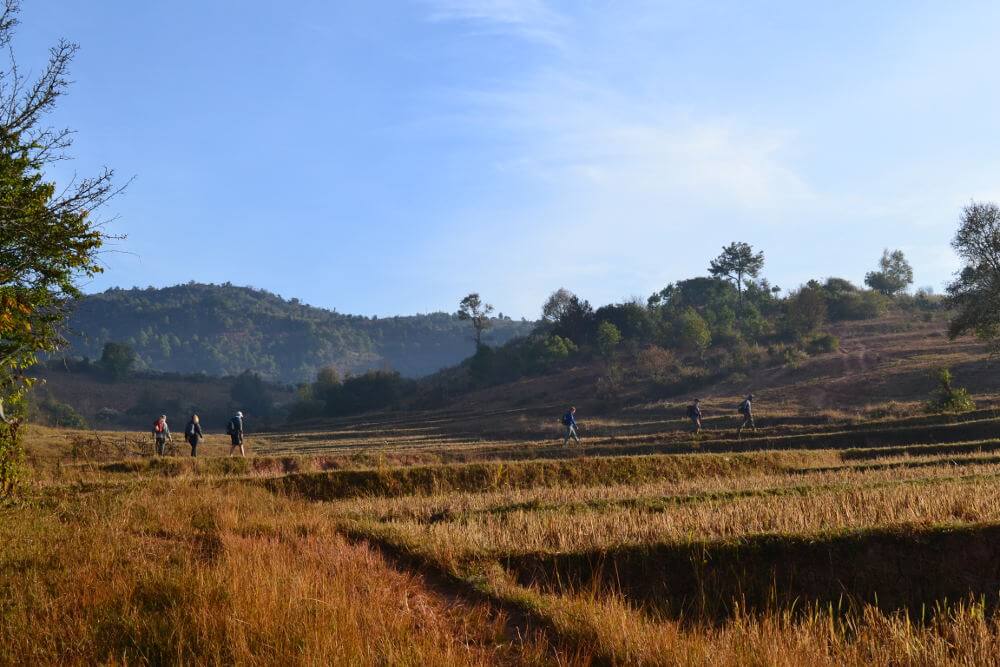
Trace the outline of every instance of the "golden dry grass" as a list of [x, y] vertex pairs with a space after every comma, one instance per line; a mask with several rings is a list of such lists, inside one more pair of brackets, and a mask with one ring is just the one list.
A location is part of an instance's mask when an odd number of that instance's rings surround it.
[[922, 526], [942, 524], [1000, 522], [1000, 469], [990, 465], [989, 477], [945, 481], [932, 485], [907, 485], [867, 488], [836, 488], [761, 496], [740, 497], [677, 505], [665, 512], [659, 508], [618, 506], [562, 512], [521, 509], [500, 513], [463, 514], [456, 521], [444, 520], [428, 524], [408, 521], [387, 521], [384, 527], [408, 543], [419, 543], [436, 559], [447, 562], [462, 561], [485, 553], [573, 552], [694, 539], [705, 540], [747, 537], [765, 533], [788, 534], [811, 534], [902, 525]]
[[135, 487], [86, 493], [51, 491], [33, 503], [3, 510], [0, 531], [0, 662], [7, 664], [183, 663], [222, 664], [492, 664], [527, 657], [529, 662], [543, 659], [544, 649], [508, 636], [502, 616], [483, 605], [464, 604], [437, 594], [416, 574], [397, 571], [369, 547], [348, 544], [317, 507], [284, 499], [253, 488], [161, 481]]
[[[249, 460], [245, 468], [222, 465], [228, 447], [223, 435], [209, 440], [197, 467], [177, 456], [152, 467], [137, 459], [113, 471], [94, 464], [72, 465], [66, 455], [72, 433], [33, 427], [28, 434], [31, 482], [21, 503], [0, 509], [0, 664], [553, 664], [780, 665], [983, 664], [997, 661], [1000, 619], [976, 603], [945, 605], [923, 625], [901, 614], [868, 609], [849, 613], [784, 608], [735, 614], [722, 624], [699, 618], [672, 619], [609, 590], [552, 593], [518, 584], [502, 557], [535, 552], [577, 553], [588, 550], [770, 534], [800, 536], [885, 526], [1000, 523], [1000, 460], [972, 444], [960, 454], [917, 456], [884, 455], [856, 462], [833, 450], [750, 453], [742, 456], [710, 455], [671, 458], [671, 475], [634, 483], [609, 483], [584, 477], [551, 487], [311, 502], [264, 490], [259, 478], [279, 476], [284, 464], [311, 471], [326, 466], [378, 471], [457, 449], [475, 456], [536, 446], [535, 440], [492, 443], [435, 441], [437, 425], [401, 424], [399, 435], [384, 423], [298, 434], [287, 444], [290, 451], [328, 448], [323, 456]], [[657, 416], [621, 428], [670, 432], [672, 419]], [[281, 449], [280, 434], [249, 441], [261, 452]], [[795, 425], [777, 433], [808, 433], [815, 427]], [[610, 418], [600, 428], [620, 427]]]

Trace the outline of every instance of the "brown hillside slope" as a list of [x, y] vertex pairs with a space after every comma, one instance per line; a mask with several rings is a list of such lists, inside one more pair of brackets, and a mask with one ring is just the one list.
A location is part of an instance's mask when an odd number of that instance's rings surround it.
[[[758, 409], [773, 414], [809, 414], [829, 410], [851, 413], [891, 401], [906, 403], [923, 403], [935, 388], [934, 369], [950, 366], [959, 385], [966, 387], [979, 399], [990, 403], [998, 394], [995, 369], [991, 368], [984, 346], [974, 338], [947, 339], [947, 321], [941, 316], [926, 322], [907, 314], [895, 314], [873, 321], [840, 323], [827, 329], [841, 341], [837, 352], [811, 356], [797, 363], [756, 369], [748, 376], [739, 374], [713, 384], [673, 396], [658, 398], [655, 390], [632, 382], [621, 393], [625, 412], [643, 412], [702, 398], [713, 411], [735, 412], [735, 403], [746, 391], [753, 391], [758, 397]], [[597, 408], [597, 381], [603, 371], [599, 364], [576, 367], [551, 376], [526, 379], [476, 392], [460, 398], [452, 407], [469, 409], [530, 408], [551, 404], [554, 409], [573, 402]]]
[[[840, 351], [809, 357], [793, 365], [757, 368], [750, 376], [735, 376], [684, 394], [664, 395], [662, 389], [636, 380], [627, 381], [619, 401], [600, 399], [597, 388], [603, 366], [582, 364], [550, 375], [524, 379], [459, 396], [444, 409], [385, 412], [295, 424], [253, 439], [258, 453], [363, 456], [375, 449], [397, 460], [418, 463], [527, 457], [676, 452], [693, 447], [684, 408], [695, 395], [704, 398], [705, 431], [697, 446], [707, 451], [736, 451], [748, 447], [786, 446], [770, 439], [799, 435], [810, 439], [807, 447], [867, 447], [872, 442], [897, 445], [973, 441], [996, 437], [1000, 430], [990, 409], [1000, 403], [994, 374], [983, 346], [973, 339], [948, 341], [944, 318], [927, 322], [896, 315], [876, 321], [841, 324], [831, 330], [841, 339]], [[934, 370], [944, 365], [952, 367], [957, 384], [970, 388], [983, 412], [963, 418], [983, 421], [956, 429], [922, 430], [923, 406], [935, 389]], [[736, 407], [743, 392], [755, 391], [759, 441], [735, 444]], [[578, 406], [584, 449], [562, 448], [559, 417], [570, 403]], [[914, 430], [862, 436], [849, 433], [861, 420], [881, 428], [918, 427]], [[636, 375], [627, 353], [621, 354], [626, 377]]]

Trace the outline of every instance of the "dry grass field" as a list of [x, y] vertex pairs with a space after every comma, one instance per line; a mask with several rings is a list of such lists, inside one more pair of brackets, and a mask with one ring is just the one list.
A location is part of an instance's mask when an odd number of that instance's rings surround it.
[[[594, 416], [583, 411], [584, 444], [564, 447], [558, 439], [559, 404], [516, 406], [489, 393], [438, 412], [371, 415], [249, 437], [249, 458], [229, 458], [225, 436], [211, 435], [195, 460], [180, 445], [175, 456], [151, 459], [147, 434], [28, 429], [28, 476], [21, 498], [0, 510], [0, 664], [223, 664], [888, 665], [995, 664], [1000, 646], [1000, 419], [979, 352], [971, 345], [954, 347], [959, 380], [976, 389], [979, 410], [958, 415], [927, 415], [917, 405], [944, 343], [918, 324], [906, 331], [867, 332], [863, 352], [812, 360], [811, 378], [794, 369], [762, 382], [759, 432], [737, 440], [733, 406], [739, 387], [712, 389], [706, 433], [693, 437], [683, 417], [684, 399], [643, 403]], [[827, 371], [829, 391], [858, 394], [820, 410], [810, 389]], [[914, 386], [879, 403], [864, 387], [907, 382]]]

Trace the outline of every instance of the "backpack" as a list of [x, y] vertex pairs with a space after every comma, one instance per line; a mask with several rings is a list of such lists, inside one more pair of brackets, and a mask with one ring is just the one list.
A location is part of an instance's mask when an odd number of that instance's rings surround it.
[[153, 431], [156, 433], [163, 433], [164, 431], [165, 423], [159, 420], [155, 420], [153, 427]]
[[228, 422], [226, 434], [230, 435], [234, 435], [240, 432], [240, 422], [238, 417], [234, 417]]
[[739, 414], [745, 415], [749, 413], [750, 408], [749, 407], [749, 401], [745, 400], [739, 404], [738, 410]]
[[193, 437], [194, 436], [196, 432], [195, 427], [195, 423], [193, 422], [189, 422], [186, 433], [189, 437]]
[[687, 414], [689, 418], [697, 418], [698, 414], [697, 408], [693, 405], [689, 405], [687, 409]]
[[571, 418], [570, 413], [567, 413], [562, 416], [561, 421], [562, 424], [567, 426], [571, 424]]

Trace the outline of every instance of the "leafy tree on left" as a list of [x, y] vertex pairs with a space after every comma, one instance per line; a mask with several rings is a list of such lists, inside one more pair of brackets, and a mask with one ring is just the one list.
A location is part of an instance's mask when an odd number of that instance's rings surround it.
[[[63, 40], [49, 51], [49, 60], [38, 79], [29, 79], [19, 70], [12, 57], [0, 73], [0, 497], [8, 496], [16, 485], [20, 456], [19, 428], [24, 395], [33, 380], [25, 374], [36, 362], [39, 354], [56, 350], [63, 343], [62, 325], [73, 299], [79, 296], [78, 280], [102, 272], [97, 253], [108, 237], [90, 215], [116, 193], [113, 184], [113, 173], [109, 169], [94, 177], [81, 179], [60, 189], [44, 173], [47, 166], [65, 157], [72, 140], [70, 130], [50, 127], [44, 121], [68, 87], [68, 68], [78, 47]], [[20, 7], [16, 0], [6, 0], [0, 4], [0, 46], [9, 52]]]

